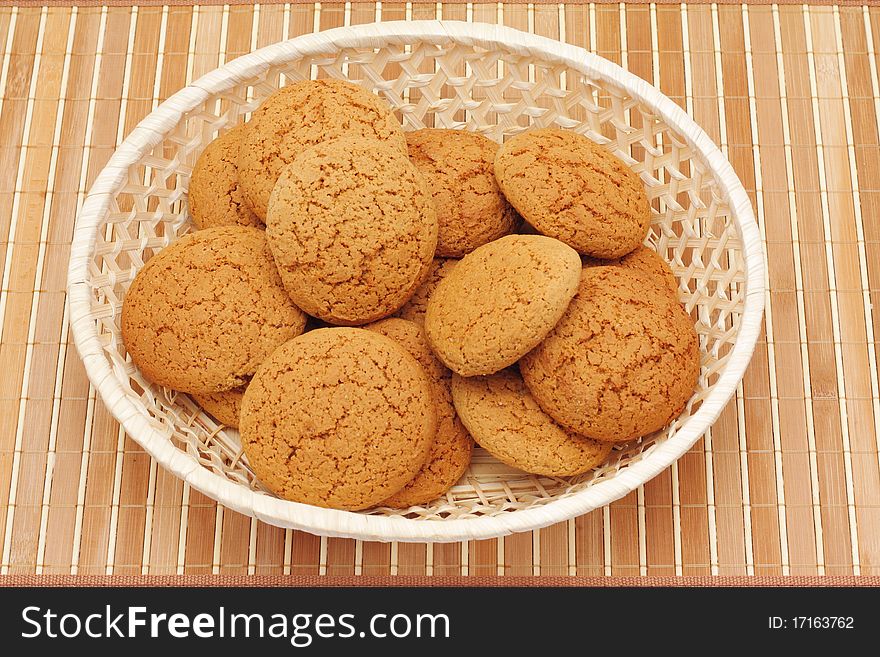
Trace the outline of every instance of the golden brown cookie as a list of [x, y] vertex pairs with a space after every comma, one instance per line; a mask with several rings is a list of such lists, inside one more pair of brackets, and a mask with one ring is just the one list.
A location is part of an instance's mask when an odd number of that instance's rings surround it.
[[495, 159], [495, 175], [505, 196], [524, 218], [542, 233], [559, 239], [586, 255], [607, 259], [619, 258], [633, 250], [645, 240], [651, 217], [650, 208], [645, 189], [638, 175], [606, 149], [587, 138], [571, 131], [552, 128], [544, 128], [525, 132], [512, 138], [499, 149]]
[[193, 398], [202, 408], [220, 423], [229, 427], [238, 428], [240, 416], [242, 399], [247, 386], [245, 385], [227, 391], [211, 393], [192, 394]]
[[585, 436], [609, 442], [625, 442], [659, 430], [680, 413], [693, 393], [700, 370], [699, 341], [691, 318], [661, 283], [655, 282], [642, 272], [611, 266], [584, 268], [579, 290], [561, 321], [538, 347], [521, 360], [520, 368], [526, 384], [541, 407], [560, 424]]
[[585, 256], [581, 259], [585, 266], [619, 266], [644, 272], [657, 282], [661, 282], [668, 287], [677, 299], [678, 293], [678, 282], [668, 263], [652, 249], [643, 245], [618, 260], [602, 260]]
[[401, 153], [406, 153], [406, 140], [400, 124], [385, 101], [363, 88], [348, 82], [336, 79], [298, 82], [282, 88], [270, 95], [254, 113], [244, 134], [238, 162], [239, 176], [246, 199], [256, 215], [265, 219], [270, 194], [284, 166], [292, 162], [304, 149], [340, 137], [361, 137], [386, 142]]
[[443, 257], [461, 257], [482, 245], [512, 232], [517, 224], [518, 217], [501, 192], [494, 177], [493, 162], [499, 145], [480, 134], [459, 130], [426, 128], [406, 134], [410, 159], [424, 176], [436, 209], [439, 226], [437, 255]]
[[406, 349], [422, 366], [431, 384], [433, 399], [436, 405], [438, 422], [430, 453], [427, 460], [417, 475], [399, 491], [379, 504], [394, 508], [405, 508], [415, 505], [425, 504], [441, 496], [460, 479], [469, 466], [473, 445], [473, 440], [456, 415], [450, 390], [452, 373], [436, 359], [427, 342], [422, 328], [413, 322], [398, 318], [388, 318], [364, 327], [390, 338]]
[[429, 298], [438, 284], [454, 267], [458, 261], [454, 259], [435, 258], [432, 263], [427, 278], [400, 309], [396, 315], [402, 318], [414, 322], [420, 326], [424, 326], [424, 318]]
[[422, 367], [406, 350], [391, 339], [370, 331], [350, 328], [315, 329], [283, 345], [262, 364], [244, 394], [240, 427], [243, 449], [255, 474], [266, 486], [282, 498], [324, 507], [355, 510], [374, 506], [400, 490], [423, 466], [435, 434], [437, 419], [429, 381]]
[[455, 406], [463, 422], [482, 447], [506, 464], [534, 474], [550, 476], [571, 476], [581, 474], [601, 464], [610, 454], [611, 444], [592, 440], [560, 426], [541, 410], [514, 367], [492, 375], [467, 378], [453, 375], [452, 392]]
[[245, 125], [239, 125], [210, 143], [201, 154], [193, 168], [188, 190], [189, 209], [196, 227], [202, 229], [214, 226], [237, 225], [262, 227], [263, 223], [244, 200], [238, 177], [237, 162], [240, 141]]
[[138, 273], [125, 296], [121, 316], [122, 337], [127, 350], [145, 377], [154, 383], [188, 393], [216, 392], [242, 386], [275, 347], [304, 331], [305, 315], [291, 301], [285, 292], [269, 251], [264, 232], [252, 227], [229, 226], [210, 228], [184, 236], [151, 258]]
[[561, 318], [577, 288], [581, 267], [580, 258], [574, 250], [557, 240], [543, 236], [510, 235], [480, 247], [463, 258], [437, 286], [429, 300], [425, 317], [425, 328], [430, 345], [441, 360], [452, 370], [464, 376], [491, 374], [511, 365], [536, 346]]
[[267, 236], [285, 287], [293, 300], [308, 313], [334, 324], [355, 325], [367, 323], [392, 314], [406, 302], [426, 277], [436, 247], [437, 219], [421, 176], [406, 156], [389, 144], [361, 138], [346, 138], [313, 147], [303, 152], [282, 174], [271, 196], [267, 218]]

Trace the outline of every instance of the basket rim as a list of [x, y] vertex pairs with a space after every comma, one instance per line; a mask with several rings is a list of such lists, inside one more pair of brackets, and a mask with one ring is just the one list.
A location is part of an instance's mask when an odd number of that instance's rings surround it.
[[[760, 333], [765, 297], [764, 257], [759, 229], [748, 197], [734, 170], [711, 139], [686, 112], [652, 85], [617, 65], [582, 48], [499, 25], [453, 21], [392, 21], [336, 28], [283, 41], [246, 54], [205, 75], [178, 91], [143, 119], [118, 148], [97, 177], [78, 215], [71, 247], [68, 276], [70, 319], [74, 340], [88, 376], [107, 407], [129, 435], [161, 465], [188, 484], [231, 509], [275, 525], [321, 535], [378, 541], [445, 542], [491, 538], [544, 527], [588, 512], [617, 500], [651, 479], [683, 455], [715, 421], [736, 390], [750, 360]], [[695, 414], [646, 457], [586, 489], [536, 507], [488, 516], [442, 520], [416, 520], [321, 508], [256, 493], [203, 467], [190, 455], [174, 446], [166, 434], [152, 427], [141, 409], [127, 397], [105, 356], [91, 310], [89, 262], [97, 237], [97, 230], [108, 209], [115, 189], [126, 178], [129, 166], [155, 147], [186, 113], [210, 97], [277, 65], [305, 56], [332, 54], [341, 48], [378, 47], [397, 41], [404, 44], [414, 39], [436, 43], [455, 42], [491, 50], [500, 49], [564, 65], [621, 90], [649, 106], [684, 137], [689, 146], [707, 162], [731, 208], [732, 218], [742, 240], [745, 275], [745, 295], [740, 327], [724, 371]]]

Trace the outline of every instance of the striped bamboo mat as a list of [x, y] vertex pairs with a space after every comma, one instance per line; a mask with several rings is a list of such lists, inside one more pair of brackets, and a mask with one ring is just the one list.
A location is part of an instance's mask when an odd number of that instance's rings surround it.
[[[528, 576], [880, 575], [880, 487], [877, 340], [880, 328], [880, 84], [876, 54], [880, 49], [880, 8], [777, 5], [352, 3], [125, 7], [0, 7], [0, 337], [0, 572], [12, 574], [174, 574]], [[498, 22], [593, 49], [652, 82], [692, 114], [729, 156], [754, 202], [769, 260], [766, 330], [738, 393], [709, 434], [673, 467], [626, 498], [591, 514], [546, 529], [496, 540], [444, 545], [372, 544], [280, 530], [224, 509], [159, 469], [118, 427], [90, 386], [70, 339], [64, 288], [74, 216], [92, 180], [121, 140], [156, 104], [192, 79], [253, 48], [322, 28], [406, 17]]]

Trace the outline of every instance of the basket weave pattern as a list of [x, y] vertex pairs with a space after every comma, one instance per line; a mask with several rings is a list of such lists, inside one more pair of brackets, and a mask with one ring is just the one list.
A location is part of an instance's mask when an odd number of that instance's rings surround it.
[[[71, 307], [74, 330], [90, 376], [100, 369], [102, 396], [126, 427], [162, 464], [186, 479], [203, 469], [234, 485], [219, 491], [205, 490], [233, 508], [284, 526], [296, 526], [324, 533], [390, 540], [453, 540], [466, 536], [503, 534], [520, 527], [514, 523], [485, 524], [473, 531], [458, 522], [454, 533], [442, 531], [451, 521], [488, 517], [498, 520], [576, 497], [579, 504], [531, 518], [527, 526], [539, 526], [611, 501], [642, 482], [623, 475], [640, 462], [650, 463], [658, 449], [669, 442], [668, 454], [656, 460], [659, 468], [678, 456], [702, 434], [735, 387], [754, 344], [754, 306], [760, 319], [760, 303], [752, 301], [748, 334], [742, 338], [748, 290], [755, 297], [748, 263], [760, 272], [760, 245], [747, 264], [743, 227], [754, 228], [751, 212], [731, 202], [730, 182], [681, 129], [672, 124], [656, 106], [600, 70], [524, 48], [511, 37], [491, 41], [471, 37], [481, 26], [470, 25], [459, 34], [447, 34], [450, 24], [429, 22], [383, 27], [344, 28], [283, 43], [233, 62], [170, 99], [165, 116], [149, 116], [117, 153], [91, 193], [78, 223], [79, 261], [71, 263], [71, 294], [78, 293], [83, 303]], [[317, 76], [353, 80], [387, 99], [407, 129], [445, 127], [477, 131], [499, 142], [530, 127], [556, 126], [582, 133], [613, 151], [641, 176], [653, 205], [653, 219], [647, 242], [670, 263], [679, 283], [679, 297], [694, 319], [702, 353], [702, 369], [697, 390], [682, 415], [661, 431], [615, 450], [611, 459], [596, 471], [573, 478], [536, 477], [507, 467], [477, 448], [469, 472], [445, 497], [428, 506], [399, 511], [379, 508], [362, 515], [313, 509], [275, 499], [262, 490], [242, 457], [237, 432], [217, 425], [186, 396], [145, 381], [126, 355], [118, 323], [127, 287], [149, 257], [192, 229], [185, 196], [192, 167], [202, 150], [217, 135], [244, 121], [268, 94], [284, 84]], [[584, 504], [585, 492], [611, 480], [618, 484]], [[367, 517], [406, 516], [380, 528]], [[693, 418], [715, 390], [717, 400], [702, 418]], [[421, 520], [437, 520], [428, 531], [414, 527]], [[135, 416], [143, 437], [124, 423]], [[259, 498], [271, 498], [271, 513], [260, 507]], [[735, 352], [737, 376], [728, 372]], [[91, 225], [85, 233], [83, 215]], [[737, 340], [747, 343], [736, 352]]]

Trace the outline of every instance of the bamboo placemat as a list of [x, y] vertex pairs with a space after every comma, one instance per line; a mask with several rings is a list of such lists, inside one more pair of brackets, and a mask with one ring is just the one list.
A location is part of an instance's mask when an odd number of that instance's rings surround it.
[[664, 576], [638, 577], [574, 576], [418, 576], [338, 576], [330, 577], [318, 575], [125, 575], [98, 576], [80, 575], [8, 575], [0, 579], [0, 587], [260, 587], [541, 587], [759, 587], [880, 587], [880, 578], [869, 576]]
[[[190, 574], [479, 576], [880, 575], [880, 411], [876, 338], [880, 329], [880, 87], [876, 54], [880, 49], [880, 8], [774, 5], [352, 3], [125, 7], [0, 7], [0, 338], [0, 574], [159, 575]], [[90, 386], [69, 336], [64, 287], [73, 221], [89, 185], [122, 138], [157, 104], [189, 81], [242, 53], [278, 40], [334, 26], [411, 17], [499, 22], [595, 50], [655, 84], [696, 118], [731, 160], [753, 201], [768, 254], [766, 331], [737, 395], [705, 438], [664, 474], [611, 506], [546, 529], [496, 540], [444, 545], [379, 544], [319, 537], [278, 529], [226, 510], [162, 471], [120, 430]]]

